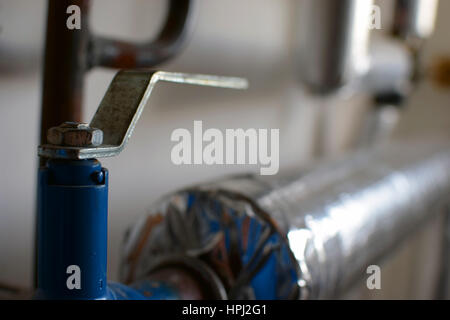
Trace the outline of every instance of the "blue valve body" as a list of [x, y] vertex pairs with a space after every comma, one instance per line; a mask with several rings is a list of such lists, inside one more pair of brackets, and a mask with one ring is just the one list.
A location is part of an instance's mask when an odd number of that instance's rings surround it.
[[[39, 203], [38, 220], [38, 288], [37, 297], [45, 299], [101, 299], [107, 297], [107, 284], [106, 280], [107, 264], [107, 219], [108, 187], [108, 171], [96, 160], [49, 160], [46, 167], [40, 170], [38, 199]], [[79, 267], [80, 273], [81, 289], [71, 288], [67, 284], [68, 279], [74, 273], [67, 270], [71, 266]]]
[[[138, 290], [118, 283], [107, 283], [107, 227], [108, 195], [108, 172], [96, 159], [82, 160], [60, 160], [50, 159], [45, 167], [40, 169], [39, 173], [38, 210], [38, 289], [35, 295], [35, 299], [132, 299], [136, 300], [147, 299], [174, 299], [179, 298], [176, 290], [166, 283], [151, 283], [143, 280]], [[74, 288], [75, 280], [76, 267], [79, 272], [79, 286]]]

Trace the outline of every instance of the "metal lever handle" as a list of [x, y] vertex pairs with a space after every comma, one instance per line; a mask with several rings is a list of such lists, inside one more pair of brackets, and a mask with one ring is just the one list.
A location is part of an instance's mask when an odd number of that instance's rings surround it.
[[157, 82], [161, 81], [186, 84], [237, 89], [245, 89], [249, 86], [247, 80], [242, 78], [195, 74], [179, 73], [159, 71], [142, 71], [129, 70], [118, 72], [111, 83], [100, 105], [89, 126], [91, 128], [101, 129], [103, 133], [103, 143], [96, 147], [75, 147], [47, 144], [40, 146], [38, 151], [40, 156], [51, 158], [72, 159], [83, 159], [109, 157], [116, 156], [124, 149], [149, 98]]

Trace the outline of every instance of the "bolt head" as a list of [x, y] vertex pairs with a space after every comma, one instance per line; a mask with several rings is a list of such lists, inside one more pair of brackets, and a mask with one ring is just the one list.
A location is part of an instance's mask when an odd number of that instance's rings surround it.
[[87, 147], [98, 146], [102, 144], [103, 140], [103, 134], [102, 130], [95, 128], [91, 128], [88, 124], [84, 123], [72, 122], [66, 122], [57, 127], [53, 127], [49, 129], [47, 135], [47, 139], [50, 144], [63, 146], [80, 147]]
[[63, 128], [81, 129], [85, 129], [89, 128], [89, 124], [88, 123], [78, 122], [74, 122], [68, 121], [63, 123], [58, 127]]

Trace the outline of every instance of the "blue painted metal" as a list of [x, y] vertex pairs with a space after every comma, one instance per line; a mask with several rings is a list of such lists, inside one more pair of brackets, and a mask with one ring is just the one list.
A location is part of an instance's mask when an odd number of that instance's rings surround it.
[[[135, 300], [152, 299], [179, 299], [176, 289], [165, 283], [156, 281], [142, 281], [131, 287], [115, 283], [107, 283], [107, 234], [108, 172], [96, 159], [84, 160], [59, 160], [51, 159], [39, 173], [39, 185], [38, 200], [39, 204], [38, 219], [38, 288], [35, 299], [131, 299]], [[79, 266], [81, 284], [80, 288], [74, 288], [66, 283], [73, 273], [68, 266]]]
[[108, 299], [113, 300], [174, 300], [181, 299], [178, 290], [173, 286], [167, 283], [160, 281], [147, 280], [143, 280], [129, 286], [126, 286], [122, 284], [118, 283], [108, 283]]
[[[268, 300], [287, 299], [292, 292], [292, 288], [296, 286], [298, 280], [295, 263], [292, 258], [288, 245], [282, 235], [274, 230], [268, 239], [261, 243], [264, 230], [271, 227], [266, 221], [248, 216], [244, 213], [225, 206], [218, 201], [214, 203], [215, 210], [207, 213], [203, 209], [202, 219], [204, 219], [206, 228], [201, 231], [205, 234], [213, 234], [219, 231], [224, 233], [224, 243], [227, 254], [227, 258], [223, 263], [227, 260], [230, 267], [237, 264], [242, 266], [238, 273], [245, 273], [250, 274], [254, 272], [253, 276], [249, 280], [248, 287], [252, 289], [255, 300]], [[199, 199], [194, 191], [188, 195], [188, 205], [187, 214], [192, 214], [197, 211], [191, 209]], [[238, 257], [231, 258], [232, 242], [237, 246], [237, 253]], [[263, 259], [263, 251], [270, 246], [273, 248], [267, 257]], [[245, 232], [244, 224], [248, 222], [248, 228]], [[203, 203], [204, 208], [211, 208], [207, 204]], [[223, 259], [224, 257], [217, 256], [216, 259]], [[228, 217], [223, 219], [224, 215]], [[264, 263], [259, 263], [264, 260]], [[233, 241], [233, 234], [235, 238]]]
[[[84, 160], [64, 161], [52, 159], [48, 161], [47, 166], [39, 171], [39, 190], [38, 199], [39, 203], [38, 220], [38, 285], [37, 298], [48, 299], [103, 299], [107, 297], [107, 284], [106, 280], [107, 260], [107, 214], [108, 192], [108, 171], [96, 160]], [[69, 289], [66, 282], [71, 273], [67, 273], [68, 267], [73, 265], [78, 266], [81, 272], [81, 289]], [[98, 172], [103, 172], [104, 178], [99, 183], [97, 178]]]
[[159, 281], [144, 280], [130, 286], [127, 286], [119, 283], [111, 282], [108, 285], [108, 290], [107, 299], [110, 300], [176, 300], [181, 298], [176, 288], [166, 283]]
[[[206, 223], [203, 230], [204, 234], [213, 234], [219, 231], [224, 233], [224, 242], [227, 255], [228, 265], [243, 265], [238, 273], [254, 274], [249, 280], [248, 286], [252, 291], [256, 300], [267, 300], [288, 299], [298, 280], [295, 263], [290, 254], [290, 250], [284, 237], [273, 229], [269, 238], [262, 243], [264, 229], [271, 228], [270, 224], [266, 221], [253, 216], [249, 216], [244, 212], [240, 212], [230, 207], [229, 203], [222, 203], [214, 200], [213, 210], [206, 213], [206, 209], [202, 209], [202, 218]], [[212, 208], [203, 202], [196, 192], [188, 193], [188, 207], [187, 214], [194, 214], [196, 210], [189, 210], [199, 202], [205, 208]], [[236, 258], [231, 259], [232, 241], [238, 248]], [[269, 250], [269, 255], [265, 259], [263, 253], [269, 246], [273, 248]], [[248, 228], [243, 227], [247, 222]], [[215, 257], [220, 260], [224, 257]]]

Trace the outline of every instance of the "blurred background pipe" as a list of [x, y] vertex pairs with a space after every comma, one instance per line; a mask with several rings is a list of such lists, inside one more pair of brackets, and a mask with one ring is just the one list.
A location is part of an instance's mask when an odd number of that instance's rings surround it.
[[397, 0], [396, 3], [394, 19], [393, 34], [401, 38], [406, 39], [410, 37], [425, 39], [431, 36], [434, 31], [439, 0]]
[[[82, 121], [82, 108], [84, 75], [87, 70], [87, 55], [89, 36], [89, 29], [88, 24], [89, 18], [90, 0], [80, 0], [76, 1], [66, 0], [49, 0], [48, 5], [46, 39], [42, 96], [40, 139], [40, 144], [45, 143], [48, 129], [58, 125], [65, 121]], [[73, 4], [79, 5], [81, 12], [81, 28], [77, 29], [71, 30], [66, 27], [66, 21], [69, 16], [66, 12], [68, 7]]]
[[396, 39], [384, 37], [373, 37], [370, 49], [371, 64], [370, 69], [364, 80], [364, 86], [366, 91], [372, 96], [372, 104], [369, 108], [363, 120], [361, 132], [357, 140], [358, 146], [363, 147], [367, 147], [387, 141], [395, 129], [401, 117], [401, 112], [405, 101], [411, 92], [413, 72], [415, 62], [410, 52], [403, 42]]
[[369, 68], [368, 49], [370, 16], [373, 2], [369, 0], [347, 0], [339, 1], [317, 0], [307, 0], [302, 3], [297, 21], [298, 42], [296, 55], [298, 72], [301, 80], [309, 89], [318, 94], [328, 94], [352, 81], [356, 77], [365, 73]]
[[193, 4], [193, 0], [169, 0], [166, 20], [155, 40], [141, 43], [134, 43], [96, 36], [91, 37], [89, 57], [89, 62], [91, 67], [99, 66], [122, 69], [125, 68], [131, 68], [152, 67], [160, 64], [172, 58], [181, 51], [185, 44], [186, 37], [189, 31]]
[[293, 63], [295, 67], [296, 77], [317, 102], [317, 113], [314, 148], [315, 157], [321, 157], [328, 154], [330, 137], [335, 133], [329, 128], [332, 115], [331, 109], [335, 102], [336, 94], [340, 92], [342, 88], [352, 85], [369, 70], [369, 43], [371, 16], [373, 0], [347, 0], [339, 1], [317, 0], [304, 0], [299, 5], [294, 27], [296, 45], [294, 47]]
[[373, 105], [366, 117], [362, 134], [359, 140], [361, 146], [369, 146], [387, 139], [395, 129], [402, 113], [402, 108], [412, 91], [424, 77], [425, 73], [422, 58], [424, 43], [432, 35], [434, 31], [439, 0], [397, 0], [395, 3], [393, 24], [391, 34], [401, 41], [397, 41], [385, 37], [373, 42], [371, 48], [371, 68], [367, 78], [368, 91], [372, 93], [373, 99]]
[[421, 62], [421, 58], [423, 51], [424, 44], [429, 37], [433, 34], [435, 28], [437, 12], [439, 4], [439, 0], [397, 0], [394, 12], [394, 23], [392, 29], [392, 34], [396, 37], [404, 40], [409, 48], [414, 59], [414, 70], [412, 79], [413, 83], [419, 81], [423, 73]]

